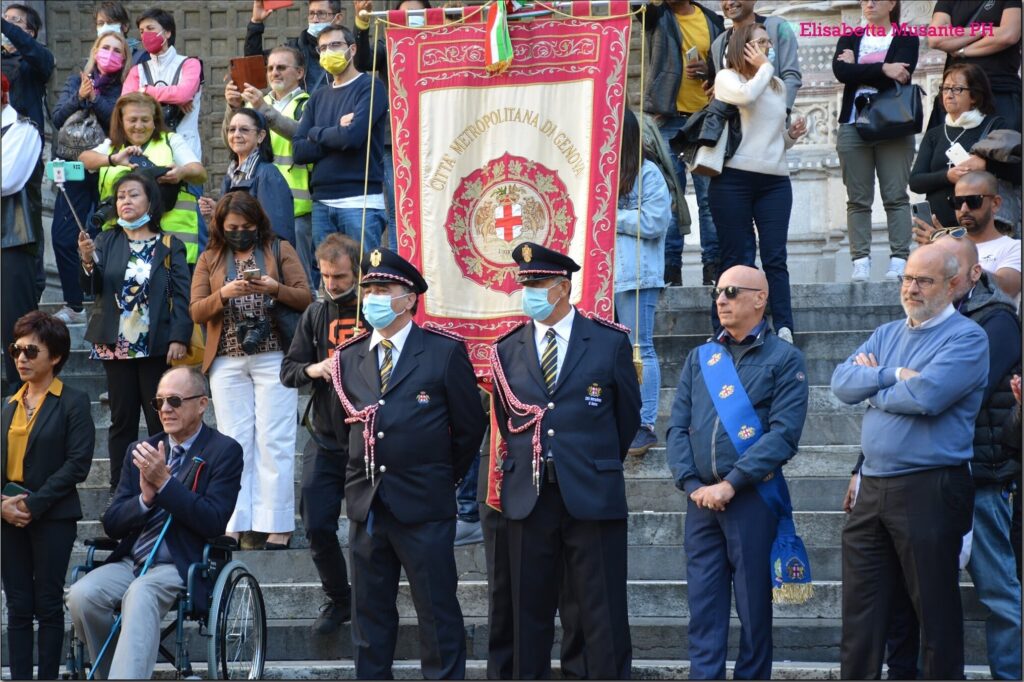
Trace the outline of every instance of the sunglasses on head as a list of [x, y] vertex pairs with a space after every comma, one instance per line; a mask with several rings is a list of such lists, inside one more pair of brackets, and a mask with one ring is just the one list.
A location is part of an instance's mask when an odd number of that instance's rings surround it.
[[759, 289], [732, 285], [724, 287], [717, 287], [712, 288], [711, 293], [713, 300], [717, 300], [723, 292], [727, 299], [735, 299], [738, 295], [740, 291], [762, 291]]
[[13, 343], [9, 345], [8, 350], [10, 354], [14, 359], [18, 359], [23, 352], [28, 360], [33, 360], [37, 358], [40, 351], [40, 348], [35, 345], [31, 344], [24, 346], [19, 346]]
[[936, 230], [929, 236], [929, 242], [933, 242], [942, 237], [947, 235], [954, 238], [959, 239], [965, 237], [967, 234], [967, 228], [960, 226], [953, 227], [945, 227]]
[[954, 210], [958, 210], [965, 202], [969, 210], [976, 210], [981, 206], [985, 198], [990, 198], [996, 196], [992, 194], [982, 194], [978, 195], [952, 196], [951, 203]]
[[185, 401], [206, 397], [203, 395], [197, 395], [185, 397], [178, 396], [169, 396], [165, 398], [161, 397], [155, 397], [150, 401], [150, 405], [158, 412], [160, 412], [165, 403], [169, 405], [173, 409], [179, 409]]

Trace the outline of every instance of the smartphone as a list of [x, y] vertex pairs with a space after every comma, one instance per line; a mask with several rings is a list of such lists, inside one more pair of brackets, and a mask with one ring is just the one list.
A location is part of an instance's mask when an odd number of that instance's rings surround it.
[[60, 184], [73, 181], [83, 181], [85, 178], [85, 169], [83, 163], [75, 161], [54, 160], [46, 163], [45, 169], [47, 178], [56, 183]]
[[2, 491], [2, 496], [11, 497], [24, 494], [25, 495], [32, 495], [31, 491], [14, 482], [8, 482], [4, 487]]
[[699, 57], [698, 51], [696, 45], [685, 52], [685, 59], [687, 63], [698, 59]]
[[926, 202], [917, 202], [912, 205], [912, 211], [913, 217], [917, 218], [923, 221], [928, 225], [932, 225], [932, 218], [931, 217], [932, 213], [929, 202], [925, 201]]
[[261, 278], [261, 271], [257, 268], [249, 269], [242, 272], [242, 276], [244, 280], [248, 281]]

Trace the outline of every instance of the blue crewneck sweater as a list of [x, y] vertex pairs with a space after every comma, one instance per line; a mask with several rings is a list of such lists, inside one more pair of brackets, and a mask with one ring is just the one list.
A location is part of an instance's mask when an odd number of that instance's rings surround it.
[[[954, 314], [938, 324], [924, 328], [910, 328], [903, 319], [880, 326], [865, 343], [834, 371], [831, 383], [832, 392], [844, 403], [856, 404], [867, 399], [868, 407], [863, 419], [861, 445], [865, 458], [861, 472], [867, 476], [887, 477], [904, 475], [939, 467], [960, 465], [973, 457], [974, 424], [988, 379], [988, 339], [981, 327], [962, 315]], [[875, 354], [879, 367], [863, 367], [852, 361], [860, 353]], [[919, 375], [903, 381], [896, 381], [897, 367], [915, 370]]]
[[[373, 124], [370, 145], [369, 177], [365, 192], [368, 196], [382, 193], [384, 143], [387, 108], [387, 90], [380, 80], [366, 74], [359, 74], [356, 78], [340, 87], [328, 85], [313, 92], [306, 104], [293, 140], [293, 161], [298, 164], [314, 164], [309, 183], [312, 198], [317, 201], [346, 198], [364, 195], [364, 171], [366, 163], [367, 127], [372, 119]], [[349, 113], [355, 114], [348, 126], [340, 126], [339, 121]], [[375, 80], [372, 115], [370, 109], [371, 85]]]

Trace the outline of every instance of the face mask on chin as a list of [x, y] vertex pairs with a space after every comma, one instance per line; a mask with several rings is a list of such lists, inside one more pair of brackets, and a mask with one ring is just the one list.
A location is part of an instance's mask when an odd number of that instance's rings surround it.
[[331, 293], [325, 286], [324, 289], [324, 293], [333, 303], [338, 304], [349, 302], [354, 299], [357, 289], [356, 285], [354, 284], [349, 289], [336, 295]]

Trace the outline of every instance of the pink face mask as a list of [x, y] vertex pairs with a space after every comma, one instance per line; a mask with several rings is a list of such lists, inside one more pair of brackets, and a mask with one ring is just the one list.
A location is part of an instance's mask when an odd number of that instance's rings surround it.
[[163, 49], [164, 41], [163, 36], [157, 32], [148, 32], [148, 31], [141, 34], [143, 46], [146, 51], [151, 54], [159, 53]]
[[124, 57], [119, 53], [112, 50], [99, 50], [96, 54], [95, 61], [98, 68], [103, 74], [110, 74], [118, 72], [124, 66]]

